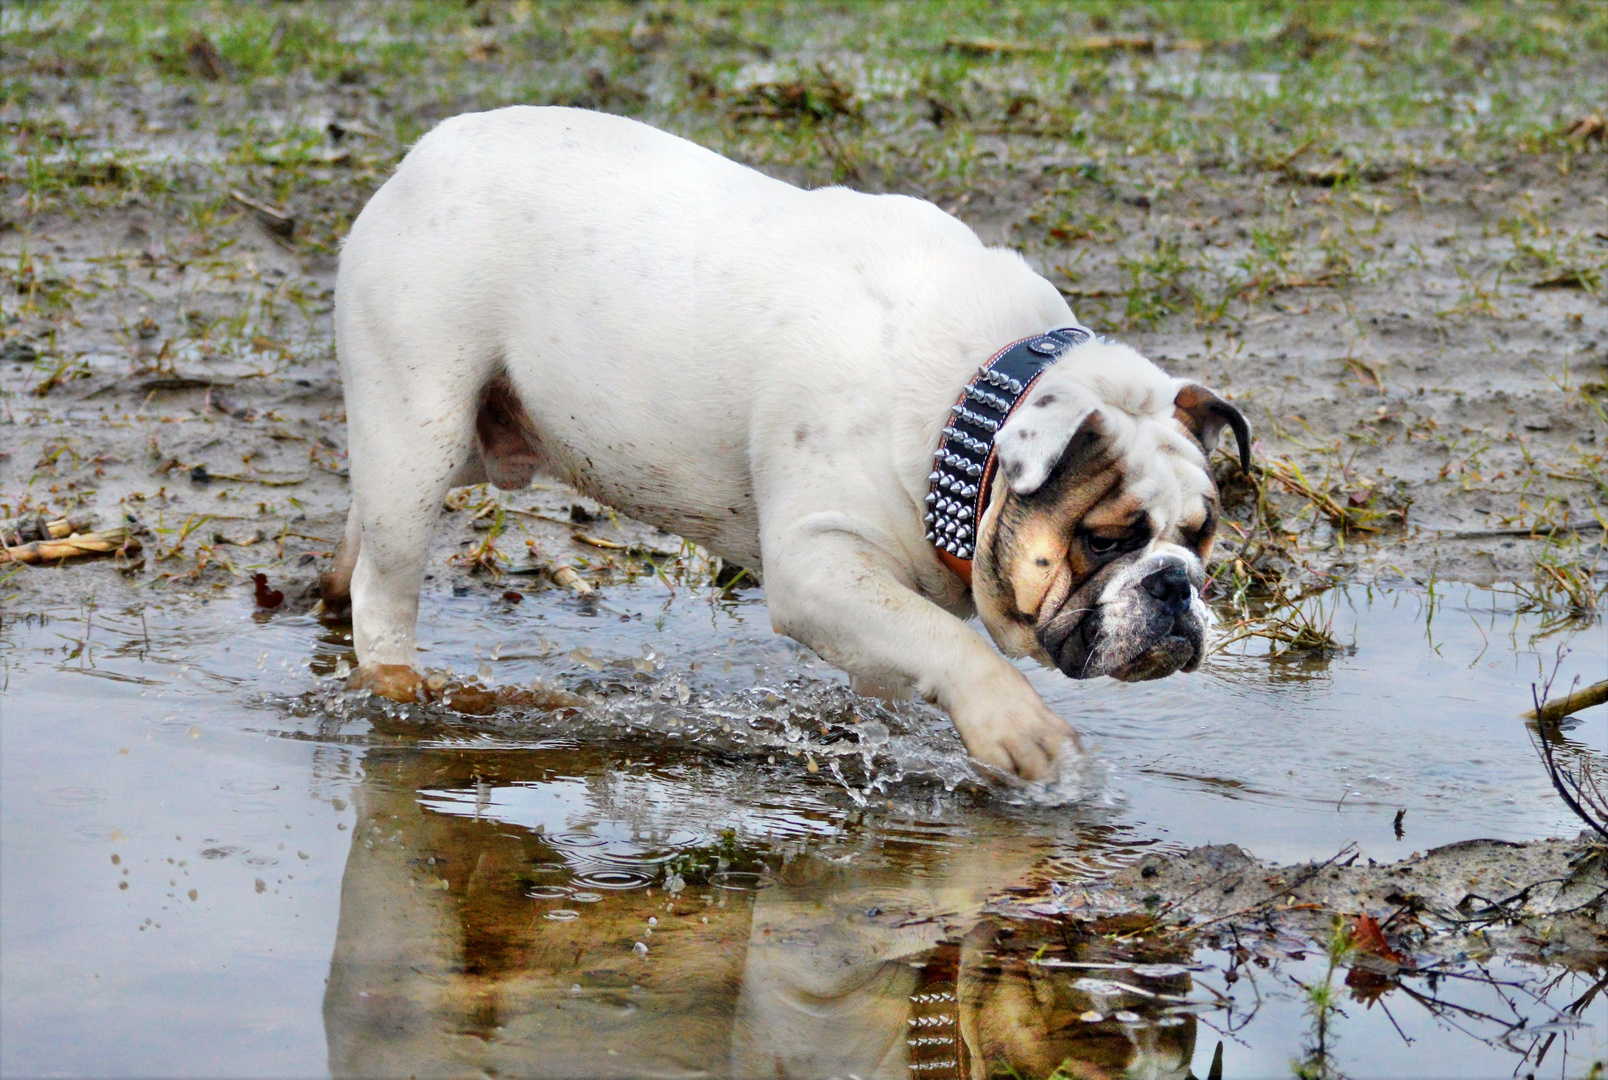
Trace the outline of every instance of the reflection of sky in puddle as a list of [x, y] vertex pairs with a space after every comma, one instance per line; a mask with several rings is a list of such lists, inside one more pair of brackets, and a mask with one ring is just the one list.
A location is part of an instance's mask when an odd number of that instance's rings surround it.
[[[511, 902], [578, 914], [540, 925], [580, 935], [664, 882], [678, 853], [714, 850], [727, 832], [770, 882], [787, 866], [820, 866], [815, 882], [762, 890], [762, 908], [787, 923], [786, 902], [856, 913], [971, 894], [953, 882], [972, 874], [1008, 876], [1047, 858], [1073, 876], [1121, 861], [1148, 837], [1172, 843], [1234, 842], [1273, 859], [1324, 858], [1350, 839], [1381, 860], [1476, 835], [1519, 839], [1578, 831], [1547, 786], [1516, 716], [1566, 643], [1558, 684], [1601, 676], [1602, 625], [1531, 641], [1541, 624], [1477, 590], [1445, 592], [1427, 632], [1419, 596], [1354, 592], [1335, 603], [1334, 632], [1356, 650], [1323, 663], [1259, 658], [1250, 647], [1215, 657], [1199, 675], [1133, 686], [1029, 674], [1056, 710], [1078, 724], [1112, 772], [1102, 807], [1003, 806], [972, 781], [945, 793], [964, 766], [946, 726], [914, 721], [886, 737], [921, 781], [893, 782], [857, 802], [844, 794], [863, 774], [829, 775], [825, 729], [850, 731], [839, 675], [771, 632], [757, 593], [730, 605], [648, 582], [590, 604], [548, 593], [510, 612], [483, 595], [426, 597], [427, 663], [467, 671], [486, 663], [499, 683], [544, 678], [610, 699], [577, 723], [525, 718], [396, 721], [371, 708], [327, 712], [310, 692], [343, 649], [307, 617], [254, 618], [233, 596], [206, 605], [166, 596], [162, 607], [64, 611], [48, 620], [8, 618], [0, 633], [5, 689], [0, 738], [0, 925], [5, 961], [0, 977], [0, 1071], [146, 1074], [255, 1072], [310, 1075], [330, 1067], [322, 1011], [342, 903], [357, 903], [350, 881], [358, 807], [387, 797], [378, 754], [451, 762], [470, 754], [485, 776], [407, 774], [397, 797], [466, 845], [485, 827], [539, 840], [568, 876], [522, 883]], [[1228, 1076], [1284, 1072], [1306, 1033], [1301, 1001], [1270, 984], [1268, 1003], [1227, 1048]], [[1340, 1025], [1343, 1060], [1355, 1076], [1410, 1071], [1381, 1008], [1352, 1003]], [[1426, 1070], [1474, 1074], [1514, 1059], [1400, 1011]], [[714, 714], [743, 733], [745, 710], [792, 716], [824, 767], [814, 776], [785, 747], [726, 738], [699, 720]], [[1217, 1037], [1202, 1026], [1194, 1040], [1194, 1071], [1203, 1076]], [[1407, 809], [1404, 841], [1390, 832], [1396, 809]], [[1575, 731], [1590, 743], [1602, 722], [1594, 717]], [[933, 949], [937, 940], [909, 940], [899, 948]], [[695, 881], [687, 895], [720, 891]]]

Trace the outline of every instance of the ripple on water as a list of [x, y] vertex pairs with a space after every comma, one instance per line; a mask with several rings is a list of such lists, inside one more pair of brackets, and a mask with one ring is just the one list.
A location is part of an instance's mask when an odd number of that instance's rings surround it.
[[590, 848], [603, 846], [607, 843], [606, 839], [589, 833], [575, 832], [567, 832], [548, 835], [547, 839], [550, 844], [563, 848]]
[[733, 891], [756, 891], [766, 885], [760, 873], [744, 871], [719, 871], [709, 876], [709, 884], [716, 888]]
[[595, 889], [614, 890], [624, 890], [644, 887], [652, 884], [655, 879], [655, 875], [644, 870], [627, 867], [608, 867], [610, 868], [589, 869], [576, 872], [574, 876], [575, 882]]
[[527, 897], [540, 900], [548, 900], [566, 898], [570, 893], [570, 889], [564, 886], [556, 885], [541, 885], [529, 889], [526, 893]]
[[555, 909], [545, 913], [544, 918], [549, 920], [565, 922], [570, 921], [574, 921], [580, 917], [580, 913], [570, 909]]
[[219, 786], [223, 791], [240, 795], [259, 795], [278, 790], [281, 785], [270, 780], [259, 778], [237, 778], [223, 783]]
[[39, 798], [48, 805], [67, 807], [93, 805], [107, 801], [107, 796], [97, 789], [85, 787], [63, 787], [44, 792]]
[[657, 865], [670, 861], [687, 848], [696, 846], [701, 838], [696, 834], [686, 833], [691, 839], [678, 843], [667, 841], [665, 846], [647, 847], [630, 842], [614, 841], [607, 843], [601, 851], [588, 853], [588, 858], [629, 865]]

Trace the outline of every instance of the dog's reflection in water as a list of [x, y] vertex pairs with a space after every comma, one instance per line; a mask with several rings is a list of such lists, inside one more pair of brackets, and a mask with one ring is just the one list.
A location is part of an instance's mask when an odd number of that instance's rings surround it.
[[[866, 831], [864, 847], [845, 861], [841, 835], [830, 859], [797, 842], [788, 857], [719, 840], [666, 864], [675, 844], [653, 828], [667, 818], [711, 838], [738, 804], [692, 791], [675, 766], [610, 771], [598, 751], [497, 751], [373, 749], [367, 757], [324, 1010], [332, 1074], [425, 1076], [1038, 1077], [1186, 1076], [1194, 1047], [1194, 1018], [1166, 1008], [1190, 989], [1182, 969], [1130, 971], [1101, 966], [1119, 960], [1103, 936], [1063, 925], [998, 919], [979, 913], [990, 894], [1030, 877], [1045, 848], [1006, 822], [983, 822], [939, 842], [903, 843]], [[661, 883], [677, 868], [687, 884], [673, 895]]]

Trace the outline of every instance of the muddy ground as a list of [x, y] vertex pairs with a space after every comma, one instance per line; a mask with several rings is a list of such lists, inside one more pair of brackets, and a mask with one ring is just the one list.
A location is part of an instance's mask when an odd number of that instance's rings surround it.
[[[16, 523], [80, 512], [137, 529], [143, 550], [124, 558], [0, 570], [0, 604], [19, 613], [74, 596], [177, 589], [246, 595], [259, 571], [293, 608], [310, 608], [346, 509], [345, 430], [330, 321], [339, 237], [416, 136], [456, 111], [516, 103], [568, 103], [640, 116], [790, 181], [912, 193], [938, 202], [991, 241], [1017, 247], [1063, 289], [1082, 320], [1234, 398], [1255, 427], [1257, 468], [1248, 482], [1221, 462], [1229, 511], [1215, 581], [1224, 620], [1281, 648], [1328, 648], [1304, 599], [1337, 582], [1497, 584], [1561, 621], [1588, 626], [1608, 587], [1602, 544], [1608, 445], [1608, 171], [1600, 75], [1608, 49], [1608, 16], [1596, 5], [1369, 6], [1304, 15], [1263, 7], [1209, 20], [1176, 4], [952, 13], [726, 6], [259, 4], [6, 6], [0, 60], [0, 518]], [[1272, 907], [1469, 917], [1459, 882], [1488, 861], [1512, 881], [1563, 877], [1558, 905], [1593, 887], [1597, 903], [1553, 924], [1581, 957], [1604, 950], [1601, 857], [1563, 840], [1524, 851], [1437, 852], [1388, 871], [1332, 868], [1295, 889], [1235, 850], [1192, 852], [1111, 884], [1123, 906], [1239, 918], [1222, 876], [1245, 875], [1249, 925]], [[735, 573], [554, 483], [523, 492], [456, 491], [443, 516], [433, 574], [469, 590], [604, 589], [635, 576]], [[1513, 909], [1504, 948], [1523, 949], [1533, 896]]]
[[1356, 936], [1357, 922], [1335, 923], [1339, 911], [1375, 921], [1382, 936], [1363, 943], [1387, 974], [1455, 959], [1503, 954], [1537, 962], [1598, 967], [1608, 958], [1608, 847], [1589, 829], [1574, 839], [1516, 843], [1475, 838], [1382, 865], [1344, 849], [1326, 861], [1292, 866], [1273, 866], [1235, 845], [1214, 845], [1147, 857], [1094, 885], [1049, 891], [1028, 885], [998, 905], [1001, 912], [1098, 920], [1144, 912], [1152, 933], [1201, 934], [1208, 940], [1241, 934], [1281, 933], [1310, 942], [1328, 941], [1338, 925]]

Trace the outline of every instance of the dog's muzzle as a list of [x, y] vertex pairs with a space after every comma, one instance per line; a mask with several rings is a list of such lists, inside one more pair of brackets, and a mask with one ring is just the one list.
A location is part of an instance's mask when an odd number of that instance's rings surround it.
[[1108, 675], [1123, 681], [1141, 681], [1197, 669], [1204, 655], [1205, 617], [1189, 568], [1181, 559], [1168, 559], [1160, 563], [1137, 567], [1115, 590], [1103, 589], [1103, 597], [1091, 605], [1070, 601], [1038, 630], [1037, 640], [1064, 674], [1079, 679]]

